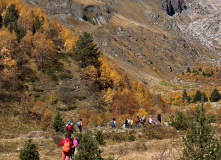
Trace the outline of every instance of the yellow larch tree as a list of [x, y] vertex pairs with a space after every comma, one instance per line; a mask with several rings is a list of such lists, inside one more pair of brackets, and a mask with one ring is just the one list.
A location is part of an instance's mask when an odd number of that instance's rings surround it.
[[11, 50], [9, 51], [14, 51], [16, 47], [15, 47], [17, 44], [17, 38], [15, 33], [13, 32], [11, 33], [7, 28], [3, 27], [0, 29], [0, 48], [5, 47], [5, 48]]
[[52, 90], [50, 96], [49, 100], [50, 104], [54, 104], [56, 101], [54, 90]]

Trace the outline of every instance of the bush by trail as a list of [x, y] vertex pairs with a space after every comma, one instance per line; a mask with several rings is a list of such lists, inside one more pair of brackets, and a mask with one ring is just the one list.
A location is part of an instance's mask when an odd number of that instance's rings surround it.
[[83, 134], [77, 138], [81, 137], [79, 142], [78, 149], [78, 153], [75, 157], [74, 159], [77, 160], [97, 160], [102, 159], [101, 155], [102, 151], [98, 149], [98, 144], [92, 137], [92, 136], [86, 134]]
[[20, 150], [20, 154], [19, 158], [22, 160], [40, 160], [39, 154], [37, 150], [36, 151], [36, 147], [34, 143], [33, 145], [31, 142], [32, 140], [30, 139], [28, 143], [24, 148], [25, 149]]

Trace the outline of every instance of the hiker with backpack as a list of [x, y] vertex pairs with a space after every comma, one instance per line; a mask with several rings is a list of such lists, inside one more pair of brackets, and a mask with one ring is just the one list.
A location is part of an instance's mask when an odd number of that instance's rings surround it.
[[153, 119], [154, 126], [155, 125], [157, 121], [155, 116]]
[[61, 160], [70, 160], [71, 150], [71, 146], [73, 146], [73, 142], [71, 138], [71, 133], [69, 132], [70, 133], [66, 133], [65, 138], [61, 141], [60, 146], [62, 146], [62, 155]]
[[128, 128], [128, 119], [125, 119], [125, 123], [123, 124], [125, 124], [125, 128]]
[[161, 124], [162, 117], [161, 114], [158, 114], [157, 118], [158, 122], [156, 123]]
[[140, 121], [142, 125], [143, 123], [143, 127], [146, 121], [145, 114], [141, 119]]
[[116, 126], [116, 121], [114, 117], [113, 120], [110, 124], [112, 128], [115, 128]]
[[139, 121], [139, 116], [137, 116], [134, 120], [134, 122], [137, 129], [139, 126], [140, 119]]
[[71, 147], [71, 153], [70, 158], [73, 159], [75, 154], [73, 153], [75, 153], [75, 149], [78, 145], [78, 142], [75, 137], [72, 138], [73, 144]]
[[66, 128], [67, 132], [73, 133], [73, 127], [69, 121], [68, 124]]
[[79, 120], [81, 121], [77, 122], [77, 125], [81, 134], [82, 131], [82, 127], [83, 123], [82, 124], [82, 119]]

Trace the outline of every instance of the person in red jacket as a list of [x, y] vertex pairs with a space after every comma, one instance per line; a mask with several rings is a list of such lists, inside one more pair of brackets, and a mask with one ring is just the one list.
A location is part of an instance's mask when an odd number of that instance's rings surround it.
[[[71, 150], [72, 152], [71, 147], [72, 145], [73, 147], [73, 141], [71, 137], [71, 133], [70, 132], [65, 135], [65, 139], [62, 140], [60, 144], [60, 146], [64, 147], [63, 148], [62, 151], [62, 155], [61, 160], [70, 160]], [[69, 150], [66, 149], [69, 147]], [[64, 151], [65, 150], [67, 151]]]

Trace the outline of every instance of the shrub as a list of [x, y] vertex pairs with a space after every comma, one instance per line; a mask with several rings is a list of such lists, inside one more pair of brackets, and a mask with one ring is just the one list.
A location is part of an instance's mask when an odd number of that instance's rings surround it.
[[102, 159], [101, 155], [102, 151], [98, 149], [98, 147], [97, 143], [92, 137], [92, 136], [86, 134], [82, 134], [82, 136], [80, 140], [80, 142], [78, 146], [78, 153], [75, 157], [74, 159], [77, 160], [95, 160]]
[[67, 108], [63, 108], [57, 107], [56, 110], [61, 111], [69, 111], [73, 110], [77, 108], [76, 106], [68, 106]]
[[70, 74], [61, 74], [60, 77], [61, 80], [68, 79], [72, 79], [74, 77]]
[[57, 81], [58, 81], [58, 80], [57, 76], [56, 76], [51, 68], [50, 67], [47, 71], [47, 74], [52, 80]]
[[127, 140], [127, 136], [126, 133], [120, 133], [112, 132], [110, 133], [105, 133], [105, 139], [109, 139], [113, 141], [119, 142], [126, 141]]
[[68, 60], [68, 53], [64, 53], [62, 52], [57, 54], [59, 59]]
[[103, 141], [105, 140], [104, 139], [103, 134], [100, 130], [98, 130], [95, 135], [95, 139], [100, 145], [104, 145], [107, 143]]
[[145, 139], [151, 140], [152, 139], [159, 139], [170, 138], [172, 136], [176, 136], [177, 133], [175, 129], [174, 130], [168, 127], [164, 127], [159, 125], [155, 126], [152, 126], [147, 129], [145, 129], [144, 128], [143, 133], [145, 137]]
[[65, 71], [69, 74], [71, 74], [71, 71], [69, 70], [67, 70]]
[[33, 91], [38, 92], [44, 92], [44, 90], [42, 89], [37, 88], [33, 88]]
[[131, 142], [136, 140], [136, 137], [133, 135], [129, 135], [128, 137], [128, 141], [130, 141]]
[[79, 100], [80, 101], [84, 101], [82, 100], [86, 99], [88, 98], [86, 96], [75, 96], [73, 97]]
[[39, 154], [37, 150], [36, 151], [36, 147], [34, 143], [33, 145], [31, 142], [32, 140], [30, 139], [28, 143], [24, 148], [25, 149], [20, 150], [20, 159], [23, 160], [37, 160], [41, 159], [39, 158]]
[[171, 117], [170, 122], [171, 120], [171, 126], [175, 127], [177, 130], [187, 130], [188, 126], [189, 126], [187, 118], [184, 114], [183, 112], [178, 112], [178, 115], [174, 118], [175, 117]]

